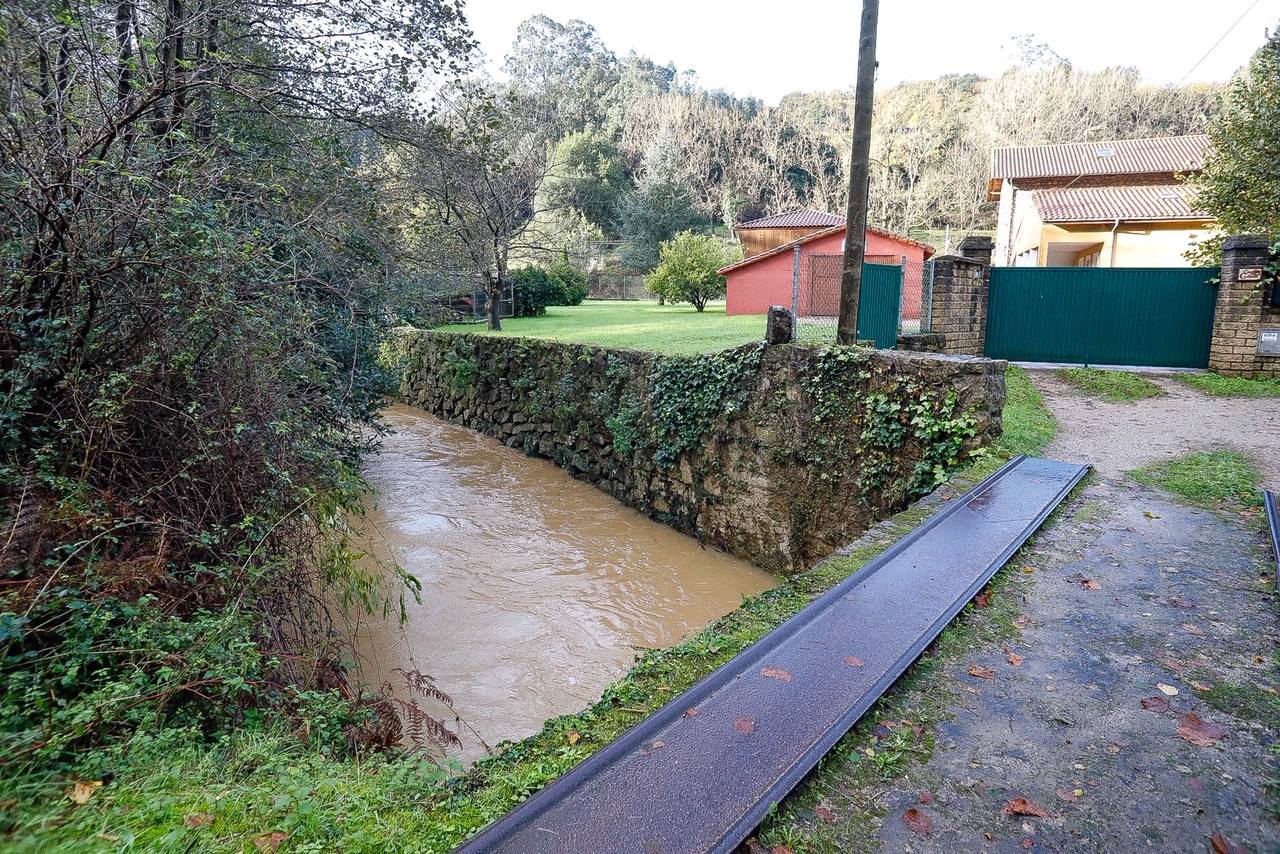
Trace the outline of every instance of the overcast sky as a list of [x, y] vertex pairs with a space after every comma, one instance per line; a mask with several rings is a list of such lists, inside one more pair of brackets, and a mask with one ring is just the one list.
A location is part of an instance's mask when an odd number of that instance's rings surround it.
[[[960, 71], [994, 75], [1010, 64], [1009, 42], [1015, 35], [1032, 34], [1080, 67], [1092, 70], [1113, 65], [1135, 65], [1150, 83], [1226, 80], [1264, 40], [1264, 31], [1280, 23], [1280, 0], [1080, 0], [1051, 3], [1040, 0], [982, 0], [964, 3], [945, 0], [884, 0], [879, 25], [879, 86]], [[740, 0], [467, 0], [467, 15], [492, 66], [501, 65], [520, 21], [539, 12], [562, 22], [576, 17], [594, 25], [610, 48], [622, 56], [632, 49], [657, 61], [695, 70], [702, 85], [775, 101], [787, 92], [829, 90], [853, 85], [859, 0], [809, 0], [787, 3]]]

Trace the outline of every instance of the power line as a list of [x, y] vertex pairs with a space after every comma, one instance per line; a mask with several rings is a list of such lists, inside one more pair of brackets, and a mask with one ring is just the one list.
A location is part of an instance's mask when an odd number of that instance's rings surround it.
[[1180, 87], [1187, 79], [1213, 52], [1259, 3], [1261, 0], [1254, 0], [1250, 4], [1232, 24], [1178, 82]]

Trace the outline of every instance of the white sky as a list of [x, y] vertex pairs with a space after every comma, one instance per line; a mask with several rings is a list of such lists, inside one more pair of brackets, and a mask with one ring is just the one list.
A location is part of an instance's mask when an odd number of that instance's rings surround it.
[[[1079, 67], [1092, 70], [1114, 65], [1137, 66], [1149, 83], [1177, 83], [1191, 71], [1188, 82], [1226, 80], [1264, 42], [1264, 30], [1280, 24], [1280, 0], [1022, 0], [882, 0], [878, 35], [879, 85], [969, 71], [991, 76], [1010, 65], [1009, 40], [1016, 35], [1033, 34]], [[500, 66], [520, 21], [538, 12], [562, 22], [576, 17], [594, 25], [606, 44], [621, 57], [632, 49], [661, 63], [674, 62], [679, 69], [694, 69], [701, 85], [775, 101], [788, 92], [839, 89], [854, 83], [859, 0], [801, 0], [797, 2], [742, 0], [467, 0], [466, 13], [492, 66]], [[1227, 36], [1193, 72], [1192, 68], [1225, 32]], [[1245, 17], [1228, 34], [1228, 28], [1252, 5]]]

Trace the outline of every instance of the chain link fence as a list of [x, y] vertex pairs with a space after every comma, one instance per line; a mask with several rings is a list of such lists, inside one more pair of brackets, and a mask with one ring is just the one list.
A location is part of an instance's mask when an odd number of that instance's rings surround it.
[[[802, 254], [795, 257], [793, 268], [793, 288], [792, 311], [796, 324], [796, 340], [811, 343], [835, 342], [837, 332], [843, 260], [843, 256], [835, 254]], [[866, 263], [902, 267], [902, 293], [899, 315], [900, 331], [905, 332], [927, 331], [928, 323], [925, 310], [929, 303], [925, 293], [931, 294], [933, 266], [932, 261], [920, 262], [903, 256], [881, 255], [867, 255]]]

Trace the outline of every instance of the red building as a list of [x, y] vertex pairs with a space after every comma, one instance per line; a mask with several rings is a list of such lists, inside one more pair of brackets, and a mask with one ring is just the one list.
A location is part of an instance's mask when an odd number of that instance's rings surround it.
[[[801, 210], [772, 216], [740, 224], [735, 230], [747, 256], [744, 260], [719, 270], [727, 278], [727, 314], [765, 314], [771, 305], [791, 306], [792, 300], [794, 249], [800, 246], [800, 315], [835, 315], [837, 311], [845, 229], [843, 217], [810, 210]], [[926, 244], [874, 228], [866, 230], [866, 262], [904, 265], [903, 320], [919, 319], [920, 315], [923, 265], [935, 250]]]

